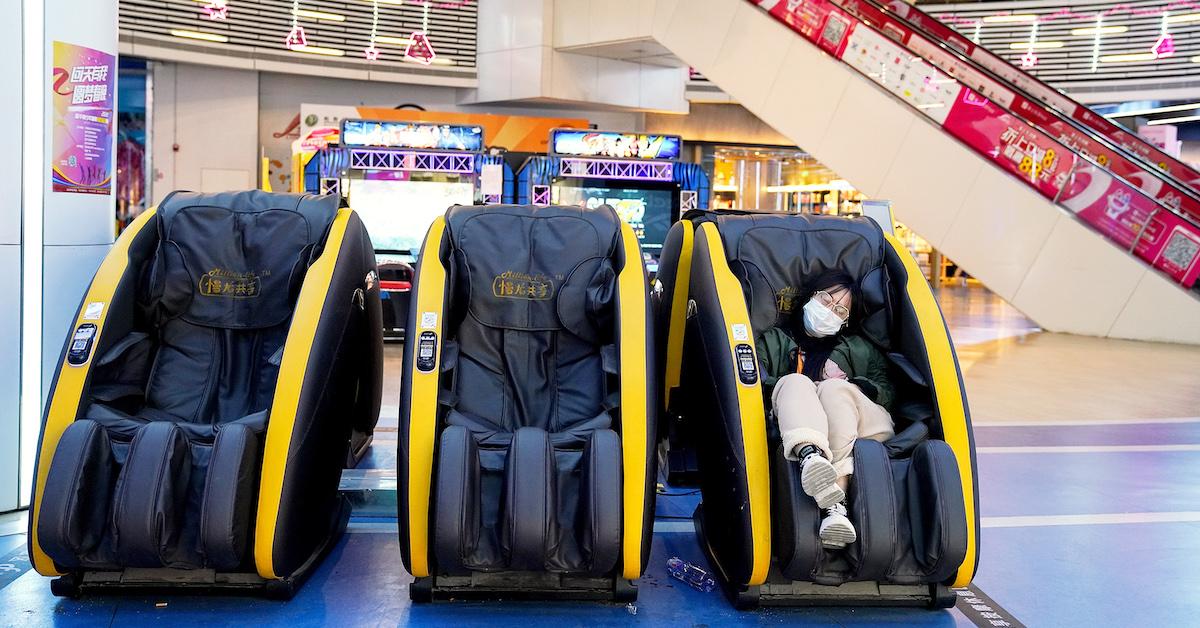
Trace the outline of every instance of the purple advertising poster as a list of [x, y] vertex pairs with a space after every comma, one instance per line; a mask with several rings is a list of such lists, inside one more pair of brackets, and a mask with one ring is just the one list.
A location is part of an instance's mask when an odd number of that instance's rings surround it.
[[82, 46], [55, 41], [53, 45], [53, 65], [50, 97], [53, 104], [52, 139], [50, 161], [53, 192], [60, 192], [107, 195], [111, 193], [113, 120], [115, 112], [115, 56]]

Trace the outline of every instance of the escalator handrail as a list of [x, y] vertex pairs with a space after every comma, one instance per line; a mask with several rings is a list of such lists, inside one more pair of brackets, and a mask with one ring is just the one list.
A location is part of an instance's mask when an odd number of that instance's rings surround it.
[[[916, 6], [900, 0], [878, 0], [876, 4], [890, 4], [891, 13], [918, 29], [934, 36], [935, 41], [944, 42], [946, 46], [966, 53], [966, 57], [995, 76], [995, 71], [969, 56], [976, 51], [1017, 74], [1037, 88], [1041, 95], [1024, 86], [1018, 86], [1009, 79], [1002, 79], [1032, 97], [1033, 101], [1065, 115], [1070, 120], [1087, 126], [1145, 162], [1149, 160], [1125, 143], [1141, 146], [1156, 160], [1171, 167], [1164, 170], [1152, 161], [1149, 165], [1194, 188], [1182, 175], [1188, 175], [1191, 180], [1200, 180], [1200, 171], [1185, 162], [1166, 153], [1147, 141], [1094, 111], [1029, 73], [1021, 70], [1004, 58], [985, 47], [970, 40], [954, 29]], [[1056, 106], [1055, 100], [1068, 102], [1075, 111], [1063, 111]], [[962, 45], [966, 50], [958, 48], [954, 42]]]
[[[881, 30], [853, 5], [863, 4], [912, 29], [912, 34], [923, 38], [929, 44], [939, 49], [1001, 87], [1010, 91], [1046, 114], [1069, 126], [1089, 140], [1100, 144], [1134, 166], [1140, 168], [1143, 173], [1162, 182], [1168, 191], [1191, 200], [1185, 208], [1182, 203], [1177, 207], [1116, 172], [1107, 164], [1100, 162], [1096, 156], [1087, 155], [1069, 144], [1058, 134], [1010, 107], [999, 105], [1031, 126], [1054, 138], [1082, 158], [1104, 169], [1120, 180], [1142, 190], [1144, 194], [1193, 225], [1200, 227], [1200, 195], [1192, 185], [1146, 162], [1142, 157], [1053, 107], [1045, 104], [1043, 100], [994, 72], [935, 34], [931, 34], [921, 25], [916, 24], [883, 6], [879, 0], [831, 0], [831, 4], [854, 16], [876, 30]], [[904, 42], [896, 41], [911, 52], [945, 72], [935, 61], [908, 46]], [[955, 80], [972, 90], [979, 91], [962, 77], [952, 75]]]
[[[1063, 143], [1054, 136], [1044, 132], [998, 104], [994, 104], [995, 109], [1012, 118], [1010, 128], [1021, 127], [1039, 136], [1047, 146], [1071, 157], [1070, 165], [1063, 171], [1056, 162], [1055, 167], [1061, 176], [1047, 186], [1039, 184], [1036, 172], [1029, 181], [1023, 175], [1016, 177], [1047, 199], [1068, 211], [1110, 241], [1128, 247], [1132, 256], [1158, 271], [1166, 273], [1158, 264], [1162, 259], [1161, 253], [1153, 260], [1138, 254], [1137, 246], [1142, 243], [1147, 227], [1151, 226], [1160, 212], [1166, 212], [1188, 227], [1192, 235], [1200, 236], [1200, 224], [1147, 194], [1140, 188]], [[889, 89], [885, 81], [877, 81], [843, 55], [852, 33], [858, 28], [865, 28], [881, 41], [887, 41], [898, 48], [910, 52], [908, 47], [880, 28], [841, 7], [839, 0], [803, 0], [787, 3], [786, 7], [770, 0], [747, 0], [801, 37], [883, 88], [893, 97], [938, 124], [943, 130], [973, 151], [983, 154], [984, 149], [971, 144], [962, 136]], [[1098, 169], [1125, 188], [1126, 202], [1136, 194], [1150, 205], [1145, 221], [1133, 230], [1132, 243], [1122, 243], [1117, 234], [1105, 230], [1098, 224], [1085, 220], [1061, 201], [1062, 194], [1076, 175], [1080, 173], [1079, 166], [1081, 162]], [[989, 104], [989, 99], [967, 98], [976, 92], [960, 80], [913, 52], [913, 57], [928, 65], [930, 71], [956, 85], [955, 101]], [[831, 40], [827, 36], [832, 16], [849, 27], [840, 29]], [[1172, 282], [1180, 286], [1196, 268], [1194, 257], [1181, 278], [1169, 277]], [[992, 153], [992, 164], [1017, 176], [1018, 172], [1003, 166], [1004, 162]], [[1160, 226], [1169, 226], [1160, 220]]]

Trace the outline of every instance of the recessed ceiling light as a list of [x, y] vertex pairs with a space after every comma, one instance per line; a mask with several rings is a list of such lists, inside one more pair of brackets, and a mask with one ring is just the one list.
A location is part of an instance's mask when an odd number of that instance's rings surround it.
[[994, 15], [984, 17], [982, 21], [985, 23], [995, 24], [1004, 23], [1018, 23], [1031, 22], [1036, 20], [1037, 16], [1033, 14], [1010, 14], [1006, 15]]
[[177, 29], [173, 29], [169, 31], [171, 35], [177, 37], [223, 43], [229, 42], [228, 37], [220, 34], [187, 30]]
[[338, 14], [321, 11], [317, 11], [304, 9], [297, 9], [294, 13], [296, 17], [318, 20], [341, 22], [345, 21], [345, 16]]
[[336, 56], [340, 57], [345, 55], [345, 51], [339, 49], [310, 45], [292, 48], [293, 51], [327, 56]]
[[1027, 42], [1013, 42], [1009, 44], [1010, 49], [1016, 50], [1041, 49], [1053, 49], [1062, 48], [1065, 44], [1061, 41], [1038, 41], [1033, 43]]
[[1158, 59], [1158, 55], [1153, 52], [1146, 52], [1142, 53], [1136, 53], [1109, 55], [1100, 57], [1100, 61], [1106, 63], [1137, 62], [1144, 62], [1153, 61]]
[[1116, 25], [1114, 26], [1104, 26], [1098, 27], [1076, 28], [1071, 30], [1070, 33], [1073, 36], [1093, 36], [1099, 34], [1103, 35], [1110, 34], [1120, 34], [1128, 31], [1130, 27], [1122, 25]]

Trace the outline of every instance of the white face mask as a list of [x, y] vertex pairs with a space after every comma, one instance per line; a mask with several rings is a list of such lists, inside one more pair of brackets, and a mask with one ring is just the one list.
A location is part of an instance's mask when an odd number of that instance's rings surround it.
[[803, 309], [803, 320], [806, 331], [813, 337], [825, 337], [835, 335], [846, 322], [840, 318], [828, 307], [820, 303], [815, 298], [808, 300]]

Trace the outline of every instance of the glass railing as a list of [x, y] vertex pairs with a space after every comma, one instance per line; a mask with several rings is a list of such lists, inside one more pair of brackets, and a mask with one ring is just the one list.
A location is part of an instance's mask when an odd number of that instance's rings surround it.
[[[1092, 153], [1065, 142], [1010, 111], [1016, 94], [961, 60], [957, 60], [937, 44], [905, 24], [880, 13], [861, 20], [867, 3], [861, 1], [793, 0], [773, 3], [771, 8], [750, 0], [806, 39], [879, 85], [998, 167], [1011, 173], [1043, 196], [1073, 213], [1076, 217], [1184, 287], [1195, 287], [1200, 273], [1200, 226], [1177, 208], [1144, 192], [1137, 184], [1109, 168], [1118, 153]], [[947, 71], [920, 53], [943, 56]], [[840, 7], [855, 2], [854, 13]]]

